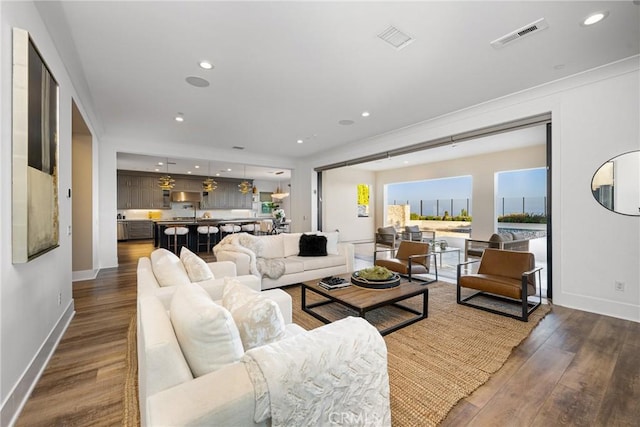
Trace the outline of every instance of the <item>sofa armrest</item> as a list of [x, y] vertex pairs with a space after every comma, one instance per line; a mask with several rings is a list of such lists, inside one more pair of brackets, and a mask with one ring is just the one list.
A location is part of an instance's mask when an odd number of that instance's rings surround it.
[[243, 363], [236, 362], [213, 372], [150, 396], [147, 400], [146, 413], [147, 426], [193, 426], [197, 425], [222, 426], [240, 425], [245, 426], [266, 425], [254, 423], [253, 416], [255, 409], [254, 389]]
[[236, 268], [236, 275], [247, 275], [251, 274], [250, 269], [250, 256], [246, 253], [230, 251], [219, 251], [215, 254], [218, 261], [229, 261], [235, 264]]
[[353, 243], [343, 242], [338, 242], [338, 253], [345, 256], [346, 264], [347, 271], [350, 272], [354, 271], [355, 257], [355, 247]]
[[227, 261], [219, 261], [217, 262], [207, 263], [208, 267], [216, 278], [227, 277], [235, 277], [237, 274], [236, 266], [233, 262]]
[[262, 295], [270, 299], [271, 299], [277, 303], [284, 318], [285, 324], [289, 324], [292, 323], [292, 299], [290, 295], [284, 291], [280, 289], [271, 289], [262, 291]]

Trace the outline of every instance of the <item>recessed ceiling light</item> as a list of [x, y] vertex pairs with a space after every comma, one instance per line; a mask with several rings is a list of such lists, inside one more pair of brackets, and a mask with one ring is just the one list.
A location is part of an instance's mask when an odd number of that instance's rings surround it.
[[163, 162], [158, 162], [158, 165], [161, 166], [163, 165]]
[[233, 170], [231, 168], [227, 168], [227, 172], [231, 172]]
[[192, 174], [192, 171], [188, 171], [187, 174]]
[[197, 169], [201, 167], [198, 165], [193, 166]]
[[302, 139], [298, 139], [297, 142], [298, 144], [302, 144], [304, 141]]
[[371, 114], [367, 111], [365, 111], [361, 113], [362, 117], [369, 117], [370, 115]]
[[601, 21], [607, 17], [609, 13], [608, 11], [600, 11], [591, 14], [583, 19], [581, 22], [582, 27], [583, 26], [589, 26], [597, 23]]
[[175, 117], [175, 121], [180, 122], [184, 122], [184, 117], [182, 113], [178, 113]]
[[201, 61], [199, 64], [200, 67], [204, 69], [209, 70], [215, 67], [209, 62], [207, 61]]
[[159, 168], [155, 168], [155, 171], [158, 172], [161, 170]]
[[219, 177], [220, 175], [220, 173], [216, 173], [215, 176]]

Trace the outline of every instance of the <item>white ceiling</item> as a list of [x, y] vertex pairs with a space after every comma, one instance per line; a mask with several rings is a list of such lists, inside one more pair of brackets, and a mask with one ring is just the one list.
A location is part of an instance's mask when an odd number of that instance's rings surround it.
[[[307, 158], [335, 148], [634, 55], [640, 53], [640, 7], [633, 1], [427, 2], [273, 2], [163, 1], [123, 2], [66, 1], [37, 3], [80, 92], [86, 88], [85, 102], [93, 112], [89, 118], [100, 136], [165, 143], [213, 146], [222, 150], [242, 145], [247, 156], [277, 154], [294, 158]], [[550, 27], [496, 50], [489, 42], [544, 17]], [[395, 50], [376, 36], [392, 24], [416, 39], [403, 50]], [[589, 27], [580, 26], [581, 19], [599, 9], [610, 12], [606, 20]], [[207, 88], [198, 88], [185, 83], [188, 76], [198, 76], [211, 82]], [[197, 64], [204, 59], [213, 62], [215, 69], [203, 70]], [[184, 113], [184, 123], [173, 121], [178, 112]], [[342, 119], [355, 121], [350, 127], [339, 124]], [[362, 118], [362, 111], [370, 111], [370, 117]]]

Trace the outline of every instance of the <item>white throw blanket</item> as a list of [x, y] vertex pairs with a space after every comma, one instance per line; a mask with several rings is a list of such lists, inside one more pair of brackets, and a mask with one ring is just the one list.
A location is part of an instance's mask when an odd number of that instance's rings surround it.
[[247, 233], [238, 233], [228, 235], [221, 240], [217, 245], [213, 247], [214, 255], [221, 251], [227, 251], [245, 253], [251, 258], [249, 263], [250, 273], [258, 277], [266, 276], [272, 279], [277, 279], [283, 275], [285, 271], [285, 266], [283, 260], [265, 258], [261, 257], [262, 251], [262, 243], [259, 237], [254, 236]]
[[261, 422], [271, 417], [272, 427], [291, 426], [321, 426], [338, 425], [361, 426], [391, 426], [386, 344], [378, 331], [363, 318], [349, 317], [317, 329], [247, 351], [242, 359], [246, 366], [255, 390], [256, 399], [255, 422]]

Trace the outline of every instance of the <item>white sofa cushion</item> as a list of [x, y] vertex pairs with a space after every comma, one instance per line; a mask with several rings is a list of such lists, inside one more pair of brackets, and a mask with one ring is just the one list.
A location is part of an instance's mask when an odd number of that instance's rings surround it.
[[262, 345], [277, 341], [285, 336], [286, 328], [283, 316], [277, 303], [272, 300], [249, 288], [233, 278], [226, 278], [223, 294], [222, 305], [230, 311], [238, 329], [245, 351]]
[[302, 233], [284, 233], [281, 235], [283, 239], [284, 243], [284, 257], [295, 256], [299, 254], [299, 243], [300, 237]]
[[139, 315], [140, 344], [139, 357], [145, 357], [140, 367], [141, 373], [146, 380], [144, 384], [147, 395], [152, 395], [158, 392], [188, 381], [192, 380], [193, 376], [180, 348], [166, 310], [158, 298], [151, 296], [144, 296], [139, 299], [138, 305]]
[[303, 264], [303, 270], [307, 271], [320, 269], [334, 267], [344, 265], [344, 257], [339, 255], [329, 255], [321, 257], [289, 257], [286, 262], [299, 262]]
[[230, 312], [223, 307], [215, 303], [204, 289], [198, 285], [192, 283], [178, 287], [174, 293], [170, 308], [170, 316], [179, 344], [193, 374], [196, 377], [212, 372], [228, 364], [239, 360], [244, 352], [238, 331]]
[[277, 235], [265, 236], [260, 236], [259, 238], [262, 243], [262, 254], [255, 254], [259, 257], [268, 258], [266, 259], [282, 258], [285, 256], [284, 245], [284, 239], [282, 234]]
[[285, 265], [285, 274], [300, 273], [304, 271], [304, 263], [301, 261], [302, 257], [292, 256], [293, 257], [284, 258], [282, 259]]
[[191, 282], [202, 282], [210, 279], [214, 279], [214, 276], [210, 268], [204, 260], [185, 247], [183, 246], [180, 252], [180, 258]]
[[182, 262], [175, 254], [165, 249], [160, 248], [153, 251], [150, 256], [152, 265], [153, 272], [160, 286], [171, 286], [187, 284], [191, 282]]

